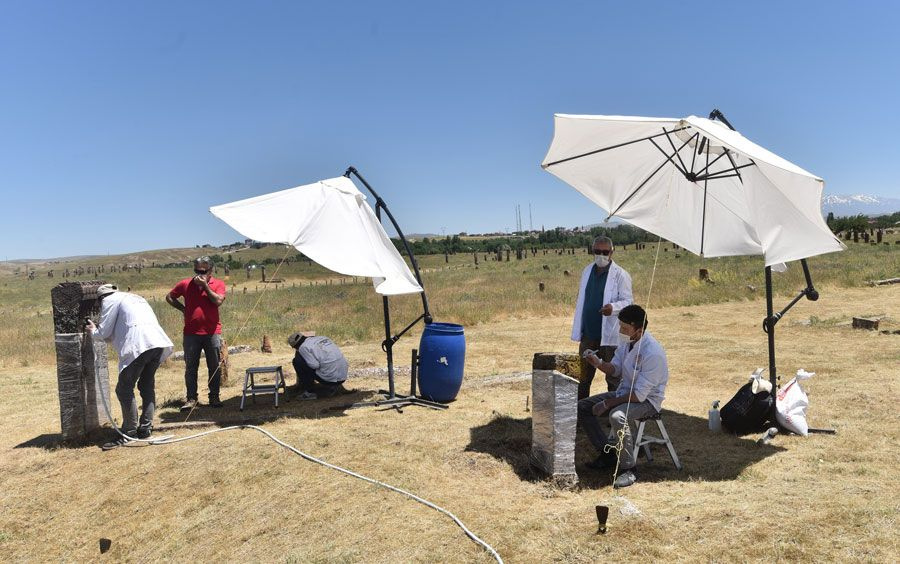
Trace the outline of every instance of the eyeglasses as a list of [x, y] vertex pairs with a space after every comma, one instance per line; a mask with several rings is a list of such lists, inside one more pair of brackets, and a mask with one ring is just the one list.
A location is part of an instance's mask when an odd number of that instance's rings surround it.
[[594, 255], [601, 255], [608, 256], [613, 252], [612, 250], [600, 249], [593, 249], [593, 251], [592, 251]]

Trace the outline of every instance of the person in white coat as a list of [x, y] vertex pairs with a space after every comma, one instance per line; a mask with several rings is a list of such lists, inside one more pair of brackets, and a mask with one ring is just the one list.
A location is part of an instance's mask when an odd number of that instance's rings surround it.
[[630, 486], [636, 481], [635, 467], [636, 461], [632, 436], [632, 429], [640, 419], [660, 413], [669, 377], [666, 353], [661, 345], [647, 330], [648, 323], [645, 309], [633, 304], [622, 309], [617, 317], [623, 344], [618, 347], [611, 362], [605, 362], [589, 351], [585, 356], [588, 362], [605, 373], [617, 375], [622, 380], [617, 390], [599, 394], [580, 400], [577, 408], [579, 424], [600, 455], [586, 466], [593, 469], [613, 468], [616, 464], [615, 451], [610, 449], [610, 445], [617, 446], [619, 433], [623, 434], [621, 456], [619, 462], [620, 475], [615, 480], [614, 487], [618, 488]]
[[[571, 339], [579, 342], [580, 372], [578, 399], [584, 399], [590, 395], [590, 387], [596, 371], [595, 367], [585, 361], [583, 353], [587, 350], [595, 351], [598, 357], [607, 363], [613, 358], [619, 338], [619, 326], [617, 316], [622, 309], [633, 302], [631, 277], [628, 272], [612, 261], [614, 246], [612, 240], [607, 237], [599, 236], [594, 239], [592, 246], [594, 261], [583, 269], [577, 298]], [[614, 375], [606, 375], [607, 391], [616, 391], [621, 377]]]
[[[131, 293], [121, 292], [112, 284], [104, 284], [96, 290], [101, 303], [100, 319], [97, 325], [88, 319], [85, 327], [95, 336], [112, 343], [119, 356], [119, 376], [115, 391], [121, 406], [123, 420], [121, 430], [126, 437], [148, 438], [152, 432], [152, 423], [155, 410], [155, 373], [161, 362], [165, 361], [174, 349], [173, 344], [160, 325], [153, 310], [143, 297]], [[129, 438], [119, 436], [117, 440], [104, 444], [102, 448], [106, 450], [125, 444]], [[141, 415], [139, 421], [134, 393], [135, 384], [140, 392], [142, 403]]]

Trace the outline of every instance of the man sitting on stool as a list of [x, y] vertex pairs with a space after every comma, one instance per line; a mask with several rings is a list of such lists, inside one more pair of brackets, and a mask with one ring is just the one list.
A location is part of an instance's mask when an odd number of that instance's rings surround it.
[[293, 360], [293, 365], [298, 377], [298, 398], [305, 400], [312, 400], [322, 397], [331, 397], [338, 394], [348, 392], [342, 385], [348, 377], [348, 362], [335, 343], [327, 337], [315, 336], [307, 336], [299, 332], [295, 332], [288, 337], [287, 341], [290, 346], [297, 350]]
[[[585, 357], [588, 362], [609, 376], [621, 378], [621, 382], [615, 392], [602, 393], [578, 401], [578, 420], [591, 442], [601, 455], [587, 466], [598, 469], [614, 466], [616, 462], [615, 451], [604, 452], [604, 447], [617, 444], [619, 431], [624, 429], [624, 438], [620, 464], [621, 474], [615, 479], [614, 488], [631, 486], [636, 480], [631, 427], [637, 420], [659, 413], [668, 379], [667, 359], [662, 347], [647, 330], [646, 312], [639, 305], [628, 305], [619, 312], [620, 343], [611, 362], [603, 362], [591, 351], [585, 351]], [[601, 421], [607, 417], [611, 428], [609, 433], [604, 432]]]

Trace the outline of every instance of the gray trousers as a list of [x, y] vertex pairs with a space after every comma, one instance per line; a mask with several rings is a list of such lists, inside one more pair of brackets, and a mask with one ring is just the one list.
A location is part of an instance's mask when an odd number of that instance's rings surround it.
[[[593, 446], [602, 454], [605, 445], [618, 443], [617, 433], [624, 428], [625, 434], [620, 462], [620, 470], [632, 469], [636, 463], [633, 454], [633, 432], [632, 428], [637, 420], [657, 413], [656, 408], [648, 401], [637, 403], [624, 403], [614, 407], [605, 414], [594, 416], [592, 410], [594, 406], [602, 401], [615, 397], [615, 392], [607, 392], [583, 399], [578, 402], [578, 420]], [[608, 420], [609, 430], [604, 430], [604, 420]]]
[[221, 336], [217, 334], [209, 335], [186, 335], [183, 338], [186, 392], [188, 400], [198, 400], [198, 371], [201, 351], [205, 353], [207, 369], [209, 377], [208, 381], [209, 395], [210, 399], [219, 399], [221, 375], [219, 369], [221, 341]]
[[138, 416], [134, 393], [136, 384], [142, 400], [140, 423], [141, 428], [151, 428], [155, 410], [155, 373], [159, 366], [163, 348], [155, 348], [145, 351], [124, 369], [120, 372], [115, 390], [121, 407], [123, 419], [122, 432], [133, 436], [138, 428]]

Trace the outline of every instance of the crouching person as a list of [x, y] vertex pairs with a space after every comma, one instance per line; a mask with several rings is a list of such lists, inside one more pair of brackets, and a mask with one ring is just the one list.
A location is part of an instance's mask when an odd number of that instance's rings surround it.
[[619, 464], [620, 473], [613, 486], [617, 488], [631, 486], [636, 480], [634, 469], [636, 462], [633, 451], [632, 428], [637, 420], [654, 415], [660, 411], [668, 378], [667, 360], [664, 349], [647, 330], [646, 312], [638, 305], [628, 305], [618, 313], [620, 336], [620, 343], [611, 362], [604, 362], [593, 353], [586, 352], [585, 359], [608, 376], [622, 379], [616, 391], [599, 394], [578, 401], [578, 420], [593, 446], [599, 451], [600, 455], [586, 466], [594, 469], [611, 468], [616, 464], [615, 450], [607, 447], [617, 445], [619, 431], [625, 431]]
[[[104, 341], [111, 341], [119, 356], [119, 375], [115, 391], [120, 404], [123, 418], [121, 430], [124, 436], [101, 446], [105, 451], [123, 445], [133, 438], [145, 439], [150, 437], [155, 409], [155, 374], [158, 367], [173, 352], [173, 344], [159, 324], [154, 312], [145, 299], [138, 295], [118, 291], [115, 285], [105, 284], [96, 289], [101, 303], [100, 319], [97, 326], [89, 319], [85, 328]], [[142, 403], [141, 417], [139, 421], [134, 392], [135, 384], [140, 392]]]
[[290, 346], [296, 349], [293, 365], [298, 377], [298, 398], [306, 400], [328, 397], [349, 392], [342, 386], [348, 376], [348, 362], [336, 344], [329, 337], [313, 336], [306, 336], [299, 332], [295, 332], [288, 337], [287, 341]]

